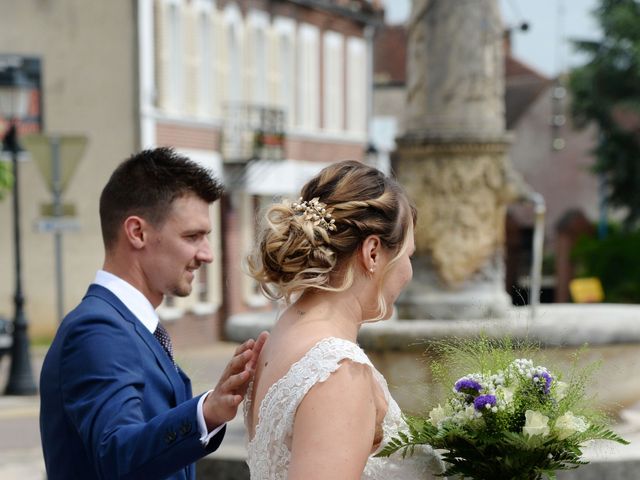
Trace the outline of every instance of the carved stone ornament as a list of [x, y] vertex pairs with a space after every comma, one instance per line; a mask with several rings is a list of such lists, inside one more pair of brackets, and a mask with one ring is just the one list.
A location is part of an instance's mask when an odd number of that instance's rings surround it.
[[452, 289], [460, 285], [482, 268], [503, 245], [506, 206], [513, 199], [514, 193], [511, 182], [504, 144], [437, 145], [433, 144], [409, 147], [400, 145], [401, 167], [398, 172], [398, 179], [406, 187], [416, 204], [419, 216], [415, 234], [417, 254], [430, 256], [433, 265], [443, 283]]

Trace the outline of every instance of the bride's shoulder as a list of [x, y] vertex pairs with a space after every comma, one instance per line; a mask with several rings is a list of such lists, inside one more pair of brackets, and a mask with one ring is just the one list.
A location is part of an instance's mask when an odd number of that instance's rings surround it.
[[279, 357], [286, 357], [293, 362], [304, 357], [309, 354], [317, 355], [321, 355], [331, 352], [343, 351], [347, 352], [360, 350], [359, 346], [351, 340], [343, 337], [340, 332], [318, 322], [315, 322], [311, 325], [296, 325], [274, 331], [269, 340], [275, 348]]
[[356, 343], [351, 340], [336, 336], [328, 335], [330, 336], [319, 336], [315, 338], [308, 339], [296, 348], [295, 356], [302, 358], [308, 357], [313, 361], [325, 360], [331, 362], [339, 362], [343, 360], [351, 360], [363, 363], [370, 363], [365, 353]]

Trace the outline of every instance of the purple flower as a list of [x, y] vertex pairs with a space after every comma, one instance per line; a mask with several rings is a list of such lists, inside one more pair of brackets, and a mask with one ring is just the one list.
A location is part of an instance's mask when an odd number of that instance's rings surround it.
[[471, 379], [466, 378], [462, 378], [456, 382], [454, 387], [457, 392], [470, 393], [474, 392], [477, 393], [482, 389], [482, 385], [476, 381]]
[[474, 399], [474, 406], [477, 411], [481, 411], [488, 408], [492, 407], [496, 405], [496, 397], [493, 395], [481, 395]]
[[539, 379], [535, 382], [541, 386], [544, 393], [549, 394], [551, 386], [553, 379], [549, 373], [543, 370], [542, 372], [534, 374], [533, 377]]

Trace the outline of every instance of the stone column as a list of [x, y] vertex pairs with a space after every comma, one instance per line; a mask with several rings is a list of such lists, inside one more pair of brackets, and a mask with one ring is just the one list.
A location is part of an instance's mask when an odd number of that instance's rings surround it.
[[483, 318], [504, 316], [511, 302], [505, 291], [503, 253], [506, 206], [515, 197], [507, 151], [509, 140], [505, 131], [504, 110], [504, 61], [502, 49], [502, 27], [496, 0], [415, 0], [408, 34], [408, 74], [406, 134], [398, 139], [398, 155], [394, 167], [399, 180], [407, 189], [417, 205], [419, 218], [416, 233], [417, 248], [413, 280], [398, 303], [399, 318]]

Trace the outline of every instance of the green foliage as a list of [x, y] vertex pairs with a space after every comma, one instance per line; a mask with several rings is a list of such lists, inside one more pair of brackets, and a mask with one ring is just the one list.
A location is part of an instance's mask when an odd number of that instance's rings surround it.
[[[630, 227], [640, 222], [640, 133], [638, 129], [640, 118], [640, 14], [640, 3], [636, 0], [600, 0], [600, 4], [594, 12], [603, 32], [603, 38], [599, 41], [575, 41], [577, 49], [586, 54], [589, 60], [585, 65], [571, 72], [569, 86], [573, 96], [572, 111], [575, 122], [580, 127], [594, 122], [600, 130], [600, 141], [595, 151], [596, 157], [595, 171], [604, 175], [608, 179], [610, 190], [608, 199], [612, 206], [626, 208], [625, 226]], [[621, 116], [626, 117], [627, 121], [620, 121]]]
[[606, 302], [617, 303], [640, 303], [640, 241], [640, 230], [630, 231], [622, 231], [618, 229], [612, 229], [611, 233], [603, 239], [584, 237], [579, 240], [573, 250], [572, 256], [576, 263], [578, 276], [591, 277], [598, 277], [602, 283]]
[[13, 177], [10, 170], [10, 164], [4, 162], [0, 162], [0, 201], [4, 196], [6, 191], [7, 191], [12, 187]]
[[[579, 369], [580, 351], [574, 355], [574, 364], [565, 379], [559, 372], [536, 366], [521, 356], [532, 357], [540, 353], [539, 345], [507, 339], [490, 339], [485, 336], [471, 339], [457, 339], [440, 342], [430, 348], [440, 356], [432, 365], [435, 382], [444, 382], [446, 394], [428, 416], [404, 416], [409, 429], [398, 432], [377, 456], [388, 456], [398, 452], [401, 456], [413, 455], [418, 445], [428, 445], [441, 451], [447, 470], [440, 475], [477, 479], [523, 479], [556, 478], [556, 471], [576, 468], [586, 463], [582, 458], [582, 446], [585, 442], [596, 439], [613, 441], [624, 444], [629, 443], [608, 428], [606, 416], [594, 409], [593, 399], [586, 397], [585, 390], [597, 367], [597, 363]], [[482, 386], [476, 397], [492, 394], [499, 399], [495, 409], [478, 411], [473, 409], [473, 399], [465, 398], [467, 390], [457, 391], [450, 389], [461, 376], [478, 381]], [[522, 428], [527, 426], [526, 411], [534, 411], [546, 416], [549, 428], [545, 434], [529, 434]], [[532, 371], [549, 373], [552, 379], [548, 391], [530, 377]], [[578, 417], [582, 427], [576, 425], [567, 432], [560, 423], [569, 416]], [[505, 388], [514, 393], [511, 399], [502, 395]]]
[[439, 359], [434, 361], [430, 365], [434, 381], [448, 385], [453, 385], [457, 379], [469, 372], [476, 371], [491, 373], [505, 369], [516, 358], [516, 352], [521, 356], [527, 356], [540, 350], [539, 345], [532, 342], [522, 340], [518, 341], [510, 338], [490, 338], [482, 334], [471, 341], [464, 337], [453, 337], [446, 341], [440, 342], [435, 342], [427, 347], [430, 355]]

